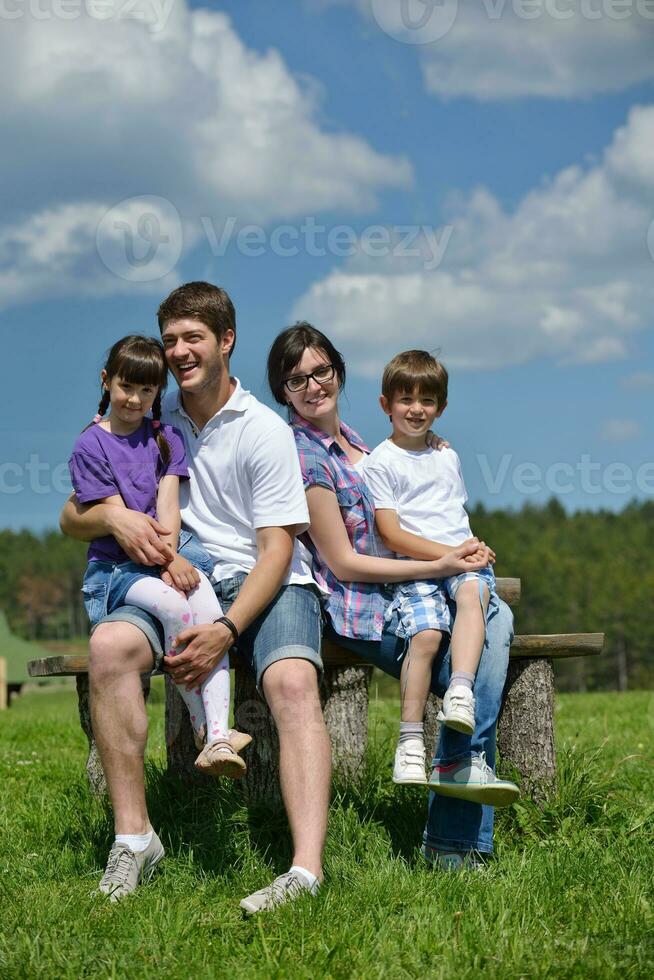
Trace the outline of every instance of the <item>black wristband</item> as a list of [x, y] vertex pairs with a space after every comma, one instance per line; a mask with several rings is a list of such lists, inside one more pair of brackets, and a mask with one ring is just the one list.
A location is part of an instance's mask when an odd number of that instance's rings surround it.
[[239, 641], [239, 631], [231, 620], [227, 616], [223, 616], [213, 621], [216, 623], [220, 623], [224, 625], [229, 629], [233, 636], [235, 642]]

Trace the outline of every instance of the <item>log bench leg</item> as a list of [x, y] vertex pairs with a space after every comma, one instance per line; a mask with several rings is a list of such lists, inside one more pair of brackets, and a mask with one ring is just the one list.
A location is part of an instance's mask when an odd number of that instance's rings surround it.
[[[237, 664], [234, 674], [234, 724], [236, 728], [251, 735], [253, 740], [244, 755], [247, 765], [246, 775], [237, 782], [247, 801], [253, 803], [264, 802], [273, 809], [282, 807], [279, 783], [279, 745], [276, 727], [264, 700], [257, 690], [254, 676], [245, 664]], [[166, 720], [165, 724], [168, 770], [177, 774], [186, 783], [213, 781], [212, 777], [205, 775], [195, 768], [194, 763], [198, 753], [194, 743], [192, 728], [187, 709], [172, 680], [166, 676]]]
[[[372, 667], [327, 667], [321, 691], [321, 701], [328, 731], [331, 738], [335, 772], [350, 782], [356, 781], [362, 775], [368, 729], [368, 687]], [[254, 741], [247, 751], [248, 772], [240, 783], [249, 802], [263, 803], [274, 808], [282, 807], [279, 783], [279, 743], [275, 724], [264, 700], [256, 689], [254, 678], [247, 667], [238, 665], [236, 671], [234, 710], [236, 727], [251, 734]]]
[[424, 717], [424, 736], [426, 751], [426, 758], [428, 771], [431, 772], [431, 762], [437, 750], [437, 746], [440, 734], [441, 725], [437, 720], [437, 716], [442, 706], [442, 699], [431, 693], [430, 693], [426, 703]]
[[530, 796], [537, 802], [545, 799], [554, 787], [555, 777], [555, 755], [553, 714], [554, 702], [554, 679], [551, 659], [517, 659], [510, 660], [504, 693], [503, 704], [498, 722], [497, 738], [501, 764], [507, 763], [515, 767], [521, 775], [521, 789], [524, 796]]
[[[89, 681], [88, 674], [78, 674], [76, 680], [79, 714], [81, 726], [88, 740], [89, 751], [86, 766], [87, 775], [91, 792], [94, 796], [99, 797], [107, 793], [106, 782], [92, 728], [89, 698]], [[150, 676], [142, 676], [141, 681], [144, 699], [147, 704], [150, 691]]]
[[334, 772], [344, 781], [355, 783], [360, 779], [363, 773], [368, 736], [368, 726], [369, 684], [372, 673], [372, 666], [343, 666], [326, 668], [321, 689], [321, 701], [327, 729], [331, 740]]
[[272, 809], [276, 810], [282, 807], [279, 779], [279, 743], [276, 726], [265, 701], [257, 689], [254, 674], [244, 663], [237, 662], [235, 671], [234, 722], [237, 729], [251, 735], [253, 740], [245, 754], [247, 769], [246, 775], [238, 782], [248, 803], [264, 803]]
[[198, 754], [193, 737], [193, 731], [187, 708], [172, 679], [166, 674], [165, 679], [165, 736], [168, 771], [180, 777], [186, 783], [210, 779], [193, 765]]

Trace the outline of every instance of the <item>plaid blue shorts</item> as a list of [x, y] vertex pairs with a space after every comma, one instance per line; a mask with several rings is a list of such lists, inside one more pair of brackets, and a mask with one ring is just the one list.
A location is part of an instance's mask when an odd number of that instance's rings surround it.
[[499, 609], [499, 602], [495, 590], [495, 577], [491, 568], [487, 567], [478, 571], [466, 573], [439, 580], [419, 580], [400, 583], [396, 588], [392, 600], [386, 610], [385, 617], [386, 622], [390, 621], [397, 611], [399, 618], [397, 635], [403, 638], [409, 638], [424, 630], [436, 630], [450, 634], [453, 618], [452, 605], [456, 603], [456, 595], [461, 584], [466, 581], [475, 580], [488, 587], [490, 598], [486, 618], [487, 624]]

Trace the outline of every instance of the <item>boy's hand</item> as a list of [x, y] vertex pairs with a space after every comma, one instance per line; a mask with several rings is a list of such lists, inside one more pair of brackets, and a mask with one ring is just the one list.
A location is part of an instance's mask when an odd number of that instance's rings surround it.
[[171, 561], [167, 564], [164, 575], [162, 575], [162, 579], [180, 592], [186, 594], [192, 591], [200, 583], [200, 578], [199, 574], [193, 565], [186, 559], [178, 554], [175, 554]]
[[434, 578], [443, 578], [458, 575], [462, 573], [478, 570], [488, 565], [490, 552], [484, 543], [475, 538], [471, 538], [444, 556], [433, 563], [435, 571]]
[[483, 542], [479, 542], [477, 538], [471, 538], [470, 542], [476, 542], [478, 546], [477, 551], [471, 555], [465, 557], [465, 561], [476, 564], [480, 561], [484, 561], [488, 565], [496, 564], [496, 556], [493, 550]]
[[427, 447], [439, 450], [446, 448], [450, 448], [450, 443], [435, 433], [430, 430], [425, 434], [425, 442]]

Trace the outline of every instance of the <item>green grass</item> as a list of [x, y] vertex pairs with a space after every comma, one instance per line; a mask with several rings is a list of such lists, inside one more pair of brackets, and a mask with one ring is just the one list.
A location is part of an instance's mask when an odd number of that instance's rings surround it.
[[654, 768], [653, 764], [654, 696], [648, 692], [559, 696], [557, 709], [558, 787], [555, 796], [540, 810], [526, 801], [498, 815], [497, 858], [484, 872], [447, 875], [426, 869], [417, 850], [424, 819], [424, 794], [417, 789], [394, 790], [389, 778], [396, 712], [393, 702], [372, 699], [369, 772], [360, 790], [335, 790], [326, 853], [326, 885], [316, 899], [303, 898], [270, 914], [244, 920], [237, 901], [288, 866], [289, 848], [284, 818], [262, 809], [246, 811], [231, 784], [189, 793], [164, 773], [163, 706], [155, 697], [147, 778], [151, 815], [168, 851], [161, 875], [126, 901], [114, 906], [92, 896], [112, 837], [109, 809], [89, 798], [84, 775], [85, 741], [78, 724], [74, 691], [52, 690], [27, 694], [0, 716], [0, 977], [217, 977], [224, 978], [351, 977], [651, 977], [654, 972]]

